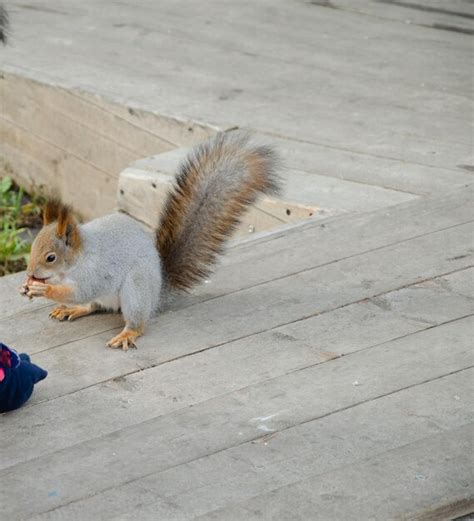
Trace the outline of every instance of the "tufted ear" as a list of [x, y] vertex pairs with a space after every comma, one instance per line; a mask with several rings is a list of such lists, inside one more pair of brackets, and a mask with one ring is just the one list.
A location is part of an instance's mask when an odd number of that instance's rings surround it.
[[47, 201], [45, 206], [43, 210], [43, 224], [45, 225], [49, 224], [58, 220], [59, 214], [62, 207], [64, 206], [58, 198], [54, 198]]
[[45, 225], [56, 222], [56, 233], [57, 237], [63, 239], [67, 245], [77, 249], [80, 245], [80, 238], [77, 223], [70, 206], [63, 204], [59, 199], [55, 198], [48, 201], [45, 206], [43, 213], [43, 221]]

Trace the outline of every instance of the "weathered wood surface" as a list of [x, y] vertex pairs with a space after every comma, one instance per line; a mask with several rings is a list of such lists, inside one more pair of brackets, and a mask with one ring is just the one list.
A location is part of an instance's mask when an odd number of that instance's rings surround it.
[[50, 192], [55, 191], [67, 202], [74, 205], [87, 219], [111, 211], [116, 205], [117, 178], [120, 172], [135, 160], [146, 155], [170, 150], [178, 146], [195, 144], [213, 133], [215, 129], [190, 122], [182, 122], [162, 116], [134, 111], [92, 96], [42, 84], [17, 75], [3, 74], [0, 80], [0, 154], [9, 166], [16, 180], [27, 186], [45, 189]]
[[291, 171], [298, 171], [360, 183], [365, 186], [369, 185], [412, 194], [425, 195], [441, 193], [456, 186], [460, 186], [472, 179], [472, 162], [452, 169], [436, 167], [419, 163], [412, 163], [404, 159], [375, 156], [365, 151], [348, 150], [284, 138], [271, 135], [272, 141], [278, 148], [285, 163]]
[[[2, 279], [0, 295], [2, 312], [9, 302], [19, 302], [0, 318], [0, 337], [31, 354], [51, 372], [24, 409], [0, 417], [2, 438], [0, 453], [0, 502], [7, 519], [165, 519], [249, 519], [282, 518], [306, 519], [310, 510], [319, 510], [323, 519], [377, 518], [379, 510], [385, 519], [425, 514], [429, 510], [463, 514], [473, 491], [466, 487], [472, 462], [466, 449], [470, 439], [467, 425], [474, 420], [472, 409], [472, 340], [474, 303], [471, 187], [440, 197], [421, 199], [363, 215], [338, 217], [306, 225], [231, 247], [215, 277], [188, 299], [178, 299], [168, 312], [153, 320], [137, 351], [113, 352], [103, 346], [121, 321], [117, 316], [99, 315], [64, 324], [49, 322], [44, 303], [30, 302], [13, 293], [23, 275]], [[445, 455], [442, 463], [433, 460], [440, 450]], [[400, 493], [418, 486], [416, 494]]]
[[[25, 423], [36, 419], [19, 417], [13, 420], [4, 433], [4, 440], [14, 442], [19, 426], [32, 435], [15, 442], [19, 449], [14, 455], [8, 451], [8, 442], [0, 453], [0, 468], [44, 453], [47, 445], [56, 449], [65, 444], [70, 445], [98, 433], [103, 434], [115, 428], [151, 418], [156, 408], [156, 402], [143, 399], [149, 395], [159, 396], [163, 413], [179, 409], [264, 379], [275, 378], [280, 375], [373, 347], [468, 315], [474, 311], [471, 298], [459, 295], [448, 289], [453, 281], [460, 280], [467, 285], [473, 276], [472, 270], [466, 270], [433, 281], [431, 285], [421, 284], [386, 294], [383, 299], [379, 298], [353, 304], [339, 310], [252, 335], [244, 339], [226, 343], [196, 355], [157, 365], [142, 374], [143, 365], [137, 362], [136, 369], [128, 361], [119, 360], [118, 365], [101, 355], [102, 345], [97, 345], [97, 368], [79, 368], [70, 350], [54, 349], [35, 358], [45, 366], [52, 368], [56, 376], [47, 393], [38, 393], [29, 405], [36, 404], [35, 413], [47, 418], [59, 407], [56, 398], [63, 397], [62, 404], [64, 426], [60, 426], [51, 434], [48, 422], [33, 429]], [[79, 379], [80, 373], [87, 372], [89, 381], [108, 382], [120, 369], [129, 373], [125, 381], [119, 377], [116, 381], [92, 387]], [[131, 405], [112, 414], [110, 399], [114, 402], [119, 399], [126, 405], [133, 391]], [[95, 414], [104, 418], [100, 425], [87, 412], [93, 402]], [[180, 382], [176, 377], [177, 372], [189, 372], [188, 379]], [[247, 368], [248, 359], [253, 356], [255, 365]], [[104, 388], [113, 390], [108, 397], [104, 396]], [[70, 433], [70, 425], [75, 425], [75, 431]], [[206, 374], [209, 378], [210, 388], [206, 384]], [[357, 325], [363, 320], [364, 329]], [[419, 308], [429, 305], [426, 311]], [[72, 349], [80, 349], [77, 344]]]
[[[163, 415], [124, 428], [29, 460], [2, 471], [0, 496], [3, 504], [14, 493], [19, 503], [7, 505], [6, 514], [26, 517], [66, 504], [191, 461], [255, 440], [264, 443], [263, 437], [318, 418], [397, 391], [455, 372], [472, 365], [472, 354], [469, 335], [473, 325], [472, 320], [463, 319], [377, 347], [373, 352], [363, 351], [358, 355], [344, 357], [333, 362], [315, 366], [258, 384]], [[465, 407], [469, 407], [470, 385], [466, 383], [459, 391]], [[59, 489], [58, 496], [51, 499], [47, 492]], [[153, 393], [146, 398], [153, 401], [157, 397]], [[94, 408], [94, 402], [90, 402], [90, 415]], [[16, 484], [21, 480], [23, 486], [18, 490]], [[107, 392], [113, 394], [115, 390], [113, 385]], [[41, 470], [42, 479], [38, 480], [36, 476]], [[367, 423], [368, 436], [372, 430]], [[226, 468], [220, 467], [224, 477]], [[120, 403], [120, 410], [127, 405]]]
[[20, 0], [9, 1], [12, 28], [10, 43], [0, 55], [1, 80], [0, 153], [13, 165], [17, 176], [32, 184], [51, 183], [88, 216], [104, 213], [113, 207], [118, 173], [134, 159], [194, 143], [218, 128], [246, 127], [277, 140], [288, 165], [286, 177], [298, 176], [305, 184], [295, 195], [311, 197], [310, 204], [332, 211], [364, 210], [462, 185], [472, 173], [471, 35], [465, 33], [472, 24], [472, 4], [465, 2], [450, 2], [450, 7], [424, 2], [347, 2], [268, 0], [254, 3], [214, 0], [198, 3], [178, 1], [104, 2], [89, 0], [74, 4], [57, 0], [29, 5]]
[[[380, 462], [380, 455], [417, 442], [426, 443], [426, 438], [441, 432], [447, 433], [472, 421], [472, 415], [461, 413], [462, 408], [454, 397], [462, 384], [468, 385], [468, 380], [474, 375], [465, 372], [435, 380], [423, 386], [416, 386], [290, 429], [256, 443], [247, 443], [228, 450], [146, 478], [104, 493], [116, 506], [117, 520], [132, 519], [133, 513], [142, 520], [153, 519], [153, 513], [172, 510], [174, 519], [187, 519], [185, 511], [192, 507], [197, 516], [222, 505], [210, 518], [221, 519], [284, 519], [284, 506], [273, 510], [271, 497], [264, 506], [263, 494], [277, 489], [272, 495], [281, 496], [281, 487], [305, 480], [328, 485], [329, 490], [319, 491], [316, 486], [312, 495], [298, 497], [306, 509], [313, 497], [321, 500], [312, 508], [323, 513], [319, 519], [390, 519], [396, 516], [379, 516], [384, 487], [393, 490], [386, 482], [374, 488], [352, 491], [351, 487], [368, 484], [365, 472], [375, 472], [364, 467], [374, 459], [379, 468], [375, 475], [379, 477], [391, 467]], [[391, 477], [406, 486], [433, 479], [431, 471], [424, 474], [421, 468], [413, 472], [413, 462], [396, 455], [391, 464], [397, 466]], [[132, 486], [142, 504], [124, 514], [119, 513], [121, 508], [126, 509], [120, 495]], [[88, 513], [94, 512], [102, 498], [96, 496], [64, 509], [62, 513], [78, 512], [81, 507]], [[314, 519], [305, 510], [305, 518], [290, 498], [287, 503], [287, 509], [295, 509], [290, 519]], [[366, 509], [364, 515], [353, 508], [345, 509], [346, 502], [358, 500]], [[357, 481], [351, 484], [344, 482], [342, 475], [360, 471]], [[245, 511], [246, 515], [237, 515], [238, 510], [244, 510], [247, 504], [257, 506], [260, 501], [262, 515], [258, 516], [257, 509]], [[240, 505], [226, 515], [222, 508], [229, 503], [229, 496]], [[377, 428], [369, 434], [366, 426], [372, 423], [375, 416], [380, 420]], [[396, 475], [404, 464], [412, 472], [407, 476]], [[214, 470], [225, 467], [227, 476], [225, 480], [219, 479], [219, 473]], [[450, 424], [444, 423], [445, 415], [448, 410]], [[434, 400], [429, 399], [425, 391], [432, 391]], [[370, 496], [375, 504], [364, 506]], [[213, 498], [202, 492], [214, 490]], [[459, 474], [454, 482], [459, 488]], [[465, 464], [459, 470], [468, 471]]]
[[[453, 169], [469, 156], [469, 114], [470, 70], [466, 65], [470, 51], [470, 38], [465, 34], [408, 24], [403, 19], [395, 20], [363, 15], [310, 2], [267, 1], [237, 5], [230, 1], [207, 1], [205, 5], [186, 2], [119, 2], [120, 9], [101, 9], [102, 3], [92, 0], [67, 5], [58, 0], [48, 3], [47, 8], [29, 9], [18, 0], [12, 3], [12, 19], [18, 44], [2, 53], [3, 69], [20, 70], [23, 74], [129, 101], [166, 114], [187, 115], [199, 121], [238, 124], [251, 120], [251, 126], [307, 141]], [[42, 25], [50, 31], [41, 30], [42, 45], [38, 45], [38, 30]], [[417, 52], [405, 52], [410, 45], [416, 46]], [[433, 143], [438, 153], [432, 154]]]
[[[112, 352], [103, 346], [122, 324], [119, 315], [96, 315], [68, 324], [48, 320], [49, 303], [22, 298], [16, 293], [24, 274], [0, 279], [0, 340], [29, 353], [50, 372], [24, 408], [0, 417], [0, 515], [11, 521], [85, 520], [302, 519], [450, 519], [472, 510], [472, 443], [474, 274], [470, 41], [472, 5], [467, 2], [377, 2], [265, 0], [257, 3], [207, 0], [199, 3], [177, 1], [41, 2], [31, 5], [14, 0], [9, 3], [14, 30], [10, 46], [0, 51], [1, 80], [0, 152], [31, 177], [63, 173], [69, 190], [88, 201], [92, 213], [112, 207], [118, 169], [138, 157], [189, 145], [220, 127], [246, 126], [275, 141], [295, 182], [294, 200], [320, 202], [329, 214], [350, 212], [233, 244], [213, 277], [190, 295], [174, 298], [164, 314], [152, 320], [136, 351]], [[136, 166], [153, 169], [153, 161], [142, 160]], [[49, 118], [57, 123], [42, 130]]]
[[338, 9], [345, 9], [363, 14], [395, 20], [408, 24], [413, 24], [445, 30], [470, 34], [474, 33], [473, 23], [474, 13], [471, 2], [463, 0], [451, 0], [447, 3], [443, 0], [419, 0], [415, 2], [402, 0], [359, 0], [355, 2], [348, 0], [331, 0], [331, 6]]
[[474, 436], [474, 423], [444, 433], [436, 434], [427, 439], [417, 441], [331, 472], [268, 493], [238, 506], [216, 511], [209, 515], [199, 516], [198, 520], [245, 519], [260, 519], [311, 520], [343, 519], [356, 521], [386, 519], [448, 519], [472, 512], [474, 501], [472, 490], [472, 466], [466, 454], [472, 453], [472, 440]]

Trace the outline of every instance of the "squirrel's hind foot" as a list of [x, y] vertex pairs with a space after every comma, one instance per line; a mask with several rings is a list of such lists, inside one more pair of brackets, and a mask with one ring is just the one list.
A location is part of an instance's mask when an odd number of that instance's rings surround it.
[[122, 332], [107, 342], [106, 346], [112, 348], [121, 348], [126, 351], [130, 348], [137, 348], [135, 341], [143, 333], [139, 330], [129, 329], [126, 327]]

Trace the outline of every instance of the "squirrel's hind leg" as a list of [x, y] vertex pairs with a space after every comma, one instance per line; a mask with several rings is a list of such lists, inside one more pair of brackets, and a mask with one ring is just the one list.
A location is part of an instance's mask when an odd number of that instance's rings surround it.
[[153, 311], [157, 306], [157, 300], [159, 296], [161, 280], [157, 262], [150, 265], [157, 268], [151, 268], [146, 264], [138, 264], [127, 276], [120, 291], [120, 305], [121, 311], [125, 320], [125, 326], [121, 333], [110, 340], [107, 344], [108, 347], [119, 348], [126, 350], [131, 347], [136, 347], [136, 339], [143, 334], [145, 326]]

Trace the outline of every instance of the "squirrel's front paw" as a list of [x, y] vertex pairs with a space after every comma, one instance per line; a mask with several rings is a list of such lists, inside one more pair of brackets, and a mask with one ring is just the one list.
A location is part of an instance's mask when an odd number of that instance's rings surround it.
[[36, 297], [42, 297], [59, 302], [69, 302], [73, 293], [73, 288], [69, 287], [71, 286], [46, 284], [41, 282], [36, 281], [29, 284], [28, 289], [26, 295], [31, 298]]
[[26, 281], [20, 286], [19, 291], [21, 295], [27, 296], [29, 289], [28, 282]]
[[33, 282], [25, 288], [26, 290], [26, 295], [31, 298], [36, 297], [46, 297], [49, 289], [51, 286], [48, 284], [43, 283], [39, 282]]
[[64, 320], [72, 321], [76, 319], [93, 313], [94, 309], [92, 305], [88, 304], [88, 305], [69, 306], [69, 307], [62, 305], [55, 308], [50, 312], [49, 317], [61, 321], [66, 321]]

